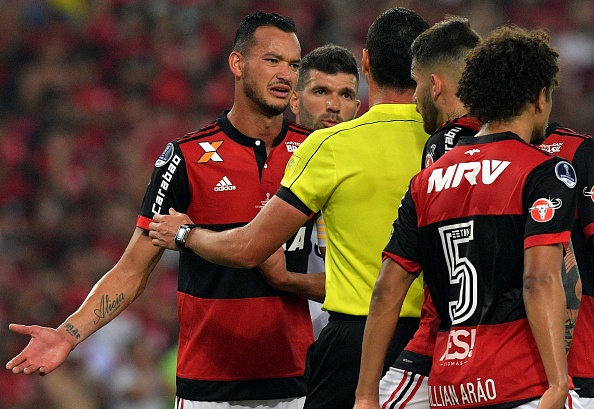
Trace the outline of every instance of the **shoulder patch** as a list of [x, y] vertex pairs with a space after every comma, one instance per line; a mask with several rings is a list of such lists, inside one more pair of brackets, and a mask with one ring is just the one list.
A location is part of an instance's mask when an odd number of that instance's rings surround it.
[[174, 150], [173, 145], [172, 143], [168, 143], [163, 152], [157, 160], [155, 164], [155, 167], [161, 167], [170, 161], [173, 156]]
[[573, 167], [570, 163], [566, 161], [562, 161], [557, 164], [555, 168], [555, 171], [557, 178], [570, 188], [575, 187], [577, 183], [577, 179], [575, 171]]
[[289, 180], [290, 179], [291, 179], [300, 160], [300, 156], [297, 156], [293, 153], [291, 157], [287, 163], [285, 170], [285, 174]]
[[562, 204], [561, 199], [553, 199], [541, 198], [536, 200], [532, 206], [529, 209], [530, 214], [533, 219], [538, 222], [547, 222], [551, 220], [555, 214], [555, 210], [560, 208]]

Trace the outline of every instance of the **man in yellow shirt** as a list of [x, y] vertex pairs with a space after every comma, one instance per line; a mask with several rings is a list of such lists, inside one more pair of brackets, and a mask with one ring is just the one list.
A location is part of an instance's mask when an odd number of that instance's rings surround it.
[[[308, 128], [314, 130], [330, 127], [337, 124], [354, 118], [360, 106], [360, 101], [356, 98], [359, 85], [359, 72], [356, 59], [352, 52], [341, 46], [334, 44], [326, 44], [313, 50], [303, 57], [299, 70], [299, 77], [290, 101], [290, 107], [295, 117], [295, 122]], [[308, 262], [308, 272], [317, 273], [325, 271], [324, 260], [326, 245], [326, 236], [323, 218], [320, 214], [316, 221], [315, 227], [312, 232], [312, 249]], [[328, 321], [328, 313], [321, 310], [321, 304], [311, 299], [309, 304], [315, 340], [321, 331]]]

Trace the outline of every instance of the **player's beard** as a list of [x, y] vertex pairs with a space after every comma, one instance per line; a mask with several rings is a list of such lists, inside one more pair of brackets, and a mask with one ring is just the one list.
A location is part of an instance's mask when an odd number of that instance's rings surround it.
[[263, 113], [269, 117], [277, 116], [283, 113], [287, 108], [289, 104], [289, 99], [283, 104], [274, 105], [268, 102], [262, 92], [259, 90], [257, 82], [254, 76], [250, 75], [251, 70], [246, 67], [244, 73], [243, 91], [248, 98], [258, 106], [262, 113]]
[[420, 110], [422, 113], [423, 121], [423, 125], [424, 129], [427, 134], [433, 134], [438, 128], [441, 124], [438, 121], [439, 115], [439, 111], [437, 107], [433, 101], [429, 90], [427, 90], [421, 99]]
[[323, 128], [321, 121], [312, 114], [306, 109], [305, 109], [304, 105], [301, 99], [299, 110], [299, 116], [300, 124], [310, 129], [315, 130]]

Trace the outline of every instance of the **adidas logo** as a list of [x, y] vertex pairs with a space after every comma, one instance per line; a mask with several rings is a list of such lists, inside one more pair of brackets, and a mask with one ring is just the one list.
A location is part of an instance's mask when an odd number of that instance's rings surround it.
[[232, 182], [226, 177], [228, 176], [224, 176], [218, 183], [214, 188], [214, 191], [225, 191], [236, 190], [236, 186], [232, 184]]

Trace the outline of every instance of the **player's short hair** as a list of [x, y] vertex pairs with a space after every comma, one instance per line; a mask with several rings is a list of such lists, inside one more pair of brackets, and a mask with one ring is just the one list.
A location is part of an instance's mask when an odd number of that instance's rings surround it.
[[415, 88], [416, 84], [410, 77], [411, 61], [410, 46], [417, 36], [429, 27], [428, 23], [414, 11], [401, 7], [397, 7], [386, 10], [373, 22], [368, 31], [366, 41], [366, 47], [369, 57], [370, 73], [374, 81], [381, 87], [388, 87], [402, 90]]
[[244, 17], [240, 23], [235, 35], [233, 46], [233, 50], [244, 54], [248, 53], [254, 43], [254, 34], [257, 29], [264, 26], [271, 26], [287, 33], [293, 33], [297, 35], [297, 31], [293, 20], [289, 17], [279, 15], [275, 13], [268, 13], [260, 11], [257, 11]]
[[296, 86], [296, 91], [303, 91], [306, 83], [309, 79], [311, 70], [316, 70], [326, 74], [332, 74], [343, 73], [350, 74], [356, 77], [358, 87], [359, 82], [359, 72], [356, 59], [352, 52], [341, 46], [333, 44], [326, 44], [315, 49], [310, 52], [302, 59], [299, 71], [299, 77]]
[[412, 58], [419, 67], [430, 67], [436, 64], [443, 65], [454, 64], [452, 65], [464, 67], [464, 60], [470, 51], [479, 44], [480, 40], [479, 34], [471, 28], [468, 19], [456, 16], [450, 16], [442, 21], [437, 23], [419, 35], [412, 44], [411, 49]]
[[508, 120], [519, 115], [527, 103], [534, 103], [540, 91], [545, 89], [547, 97], [551, 97], [552, 92], [558, 83], [557, 77], [559, 70], [557, 59], [559, 55], [551, 46], [549, 34], [541, 30], [530, 31], [516, 26], [504, 26], [495, 30], [481, 42], [479, 46], [472, 50], [466, 60], [466, 68], [460, 80], [457, 95], [467, 108], [471, 114], [483, 122], [500, 121]]

